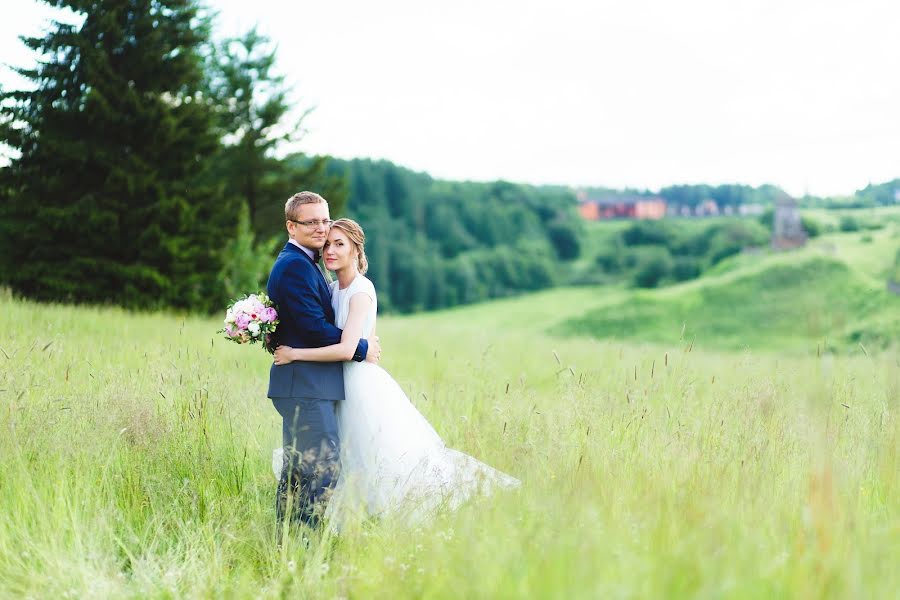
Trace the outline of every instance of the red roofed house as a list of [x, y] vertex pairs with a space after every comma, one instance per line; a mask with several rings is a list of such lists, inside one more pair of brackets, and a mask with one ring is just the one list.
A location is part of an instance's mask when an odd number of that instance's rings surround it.
[[660, 219], [666, 215], [666, 203], [664, 199], [654, 196], [626, 196], [613, 196], [595, 200], [584, 198], [579, 205], [579, 211], [583, 218], [590, 220], [595, 220], [619, 218], [644, 219]]

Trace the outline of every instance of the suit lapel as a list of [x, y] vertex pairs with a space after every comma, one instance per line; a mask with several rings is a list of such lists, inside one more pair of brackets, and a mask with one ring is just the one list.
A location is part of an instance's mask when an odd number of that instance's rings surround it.
[[284, 251], [292, 251], [300, 254], [311, 263], [319, 275], [317, 283], [320, 300], [329, 322], [334, 323], [334, 318], [333, 309], [331, 305], [331, 299], [330, 288], [327, 280], [322, 270], [316, 262], [304, 251], [290, 242], [286, 242]]
[[318, 272], [327, 288], [328, 281], [318, 263], [314, 260], [304, 251], [290, 242], [287, 242], [285, 248], [285, 249], [289, 249], [303, 256], [307, 260], [311, 263]]

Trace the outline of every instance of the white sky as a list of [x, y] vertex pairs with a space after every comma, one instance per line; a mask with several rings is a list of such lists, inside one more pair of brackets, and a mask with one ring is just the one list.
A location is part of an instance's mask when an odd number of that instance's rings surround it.
[[[254, 24], [278, 43], [281, 69], [295, 86], [298, 109], [316, 107], [305, 123], [310, 132], [297, 149], [343, 157], [381, 157], [440, 178], [656, 188], [677, 183], [776, 183], [794, 194], [847, 194], [867, 184], [900, 177], [900, 3], [896, 0], [605, 0], [594, 1], [550, 0], [360, 1], [221, 0], [209, 3], [220, 10], [219, 35], [237, 35]], [[16, 36], [40, 32], [51, 10], [30, 0], [14, 0], [16, 11], [6, 10], [0, 25], [0, 62], [28, 66], [33, 60]], [[4, 84], [16, 81], [6, 70], [0, 76]]]

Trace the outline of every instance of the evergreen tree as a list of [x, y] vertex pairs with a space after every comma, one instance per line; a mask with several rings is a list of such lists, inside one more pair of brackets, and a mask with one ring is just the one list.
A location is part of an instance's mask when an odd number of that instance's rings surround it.
[[201, 48], [208, 36], [208, 23], [195, 0], [49, 0], [56, 8], [68, 8], [84, 19], [80, 25], [55, 22], [44, 38], [23, 38], [24, 43], [41, 57], [36, 67], [17, 71], [32, 82], [35, 89], [3, 92], [0, 138], [15, 151], [11, 163], [0, 171], [0, 260], [7, 261], [3, 276], [15, 291], [39, 299], [121, 303], [133, 307], [171, 306], [202, 307], [217, 299], [216, 294], [224, 223], [235, 219], [214, 188], [200, 181], [217, 143], [211, 109], [202, 92]]
[[379, 289], [379, 310], [407, 312], [440, 308], [549, 287], [564, 281], [570, 265], [561, 263], [558, 258], [569, 261], [581, 254], [582, 224], [576, 212], [576, 199], [570, 190], [513, 184], [506, 182], [485, 183], [440, 181], [387, 162], [357, 159], [350, 161], [332, 160], [329, 167], [346, 174], [349, 185], [349, 214], [366, 229], [370, 277]]
[[283, 208], [285, 200], [293, 194], [304, 189], [316, 191], [328, 200], [332, 217], [340, 216], [346, 200], [347, 192], [343, 174], [337, 175], [328, 171], [328, 158], [321, 156], [310, 157], [297, 153], [281, 159], [277, 155], [280, 149], [301, 139], [303, 131], [302, 122], [309, 110], [292, 117], [292, 91], [281, 74], [277, 72], [276, 49], [269, 39], [254, 28], [241, 37], [226, 39], [212, 48], [206, 68], [208, 93], [216, 108], [216, 122], [221, 146], [213, 158], [210, 181], [223, 185], [225, 194], [236, 202], [246, 205], [252, 231], [266, 248], [274, 237], [285, 238]]

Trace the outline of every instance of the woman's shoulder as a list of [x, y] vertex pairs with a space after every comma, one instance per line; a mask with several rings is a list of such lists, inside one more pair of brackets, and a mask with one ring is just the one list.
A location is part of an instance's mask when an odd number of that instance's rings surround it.
[[366, 289], [371, 291], [374, 295], [375, 287], [372, 281], [362, 274], [360, 277], [361, 283], [360, 285]]
[[368, 278], [361, 274], [355, 278], [355, 279], [351, 285], [355, 292], [363, 292], [375, 299], [375, 288], [373, 283]]

